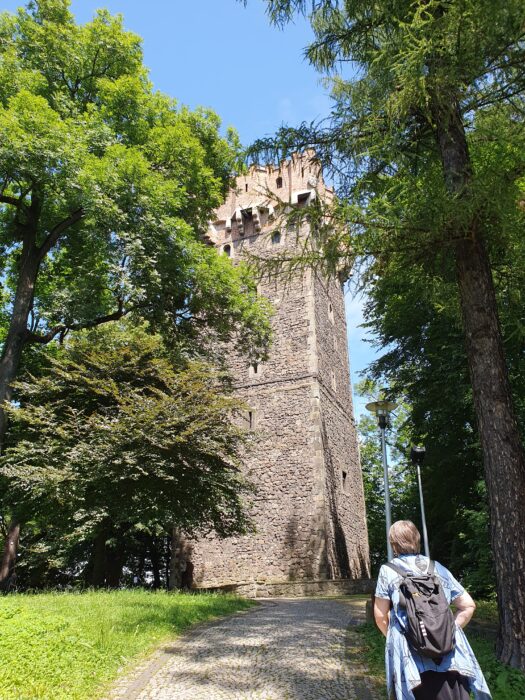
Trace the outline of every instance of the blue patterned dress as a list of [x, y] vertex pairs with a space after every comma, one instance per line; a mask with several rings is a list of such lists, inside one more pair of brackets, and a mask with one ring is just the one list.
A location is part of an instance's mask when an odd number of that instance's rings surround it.
[[[385, 655], [388, 697], [394, 697], [398, 700], [414, 700], [413, 689], [421, 684], [420, 674], [426, 671], [435, 671], [440, 672], [455, 671], [468, 679], [470, 689], [476, 700], [491, 700], [491, 695], [478, 663], [463, 631], [458, 625], [456, 629], [456, 648], [444, 657], [438, 666], [431, 658], [424, 657], [410, 649], [403, 633], [406, 623], [406, 612], [399, 607], [399, 598], [398, 587], [402, 577], [384, 564], [380, 570], [375, 594], [377, 598], [390, 599], [393, 603], [387, 635]], [[449, 603], [464, 593], [464, 589], [445, 567], [435, 561], [435, 571], [441, 582], [444, 593]], [[415, 573], [427, 570], [428, 558], [421, 555], [401, 555], [393, 559], [393, 563]]]

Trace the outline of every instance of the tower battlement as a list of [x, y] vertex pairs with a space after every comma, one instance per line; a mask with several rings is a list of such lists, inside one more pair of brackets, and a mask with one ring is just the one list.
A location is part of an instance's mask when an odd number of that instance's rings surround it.
[[236, 187], [231, 189], [224, 204], [216, 211], [216, 219], [209, 224], [208, 241], [218, 246], [233, 244], [232, 252], [238, 248], [242, 249], [244, 241], [259, 234], [265, 228], [278, 223], [277, 218], [284, 208], [291, 206], [306, 206], [318, 197], [328, 201], [334, 197], [333, 190], [325, 185], [320, 167], [312, 158], [311, 154], [304, 154], [282, 162], [279, 166], [252, 166], [247, 173], [237, 178]]
[[[238, 394], [248, 406], [248, 425], [256, 433], [256, 443], [246, 456], [244, 471], [257, 490], [248, 510], [257, 530], [254, 534], [221, 540], [213, 535], [189, 543], [185, 556], [192, 561], [193, 586], [207, 588], [241, 586], [252, 583], [279, 584], [287, 582], [366, 578], [370, 573], [363, 487], [351, 394], [344, 299], [341, 284], [335, 279], [324, 279], [312, 270], [303, 270], [282, 281], [278, 276], [260, 280], [259, 291], [274, 305], [273, 342], [268, 359], [255, 365], [234, 351], [227, 357]], [[291, 207], [308, 206], [316, 197], [333, 198], [333, 191], [325, 185], [319, 167], [308, 153], [283, 162], [279, 167], [254, 167], [239, 178], [210, 226], [209, 241], [224, 253], [240, 260], [248, 254], [264, 257], [299, 245], [301, 238], [309, 233], [306, 219], [290, 232], [281, 214]]]

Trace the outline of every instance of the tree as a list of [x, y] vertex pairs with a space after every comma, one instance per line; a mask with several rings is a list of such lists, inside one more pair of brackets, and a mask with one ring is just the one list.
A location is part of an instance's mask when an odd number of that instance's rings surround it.
[[[488, 532], [486, 489], [483, 484], [482, 461], [462, 333], [457, 287], [454, 282], [451, 261], [445, 258], [429, 264], [400, 252], [383, 259], [381, 273], [370, 288], [365, 310], [366, 325], [385, 352], [367, 369], [367, 374], [381, 385], [388, 385], [397, 401], [405, 401], [408, 406], [408, 442], [425, 445], [427, 453], [422, 471], [431, 553], [463, 580], [474, 596], [486, 596], [494, 591], [494, 582]], [[515, 327], [521, 308], [506, 309], [503, 318], [505, 328]], [[498, 284], [499, 298], [521, 280], [508, 277], [505, 291]], [[512, 367], [519, 356], [518, 341], [515, 352], [510, 343], [506, 343]]]
[[[153, 92], [143, 66], [140, 38], [123, 29], [122, 18], [101, 10], [90, 23], [77, 27], [69, 10], [69, 0], [34, 0], [15, 15], [5, 13], [0, 16], [0, 232], [2, 289], [0, 379], [0, 450], [6, 430], [5, 403], [10, 401], [24, 351], [30, 346], [63, 340], [68, 333], [129, 317], [146, 320], [170, 342], [186, 340], [188, 353], [211, 351], [221, 342], [236, 341], [249, 355], [263, 354], [269, 331], [267, 311], [257, 296], [255, 283], [245, 267], [235, 267], [202, 242], [212, 210], [220, 204], [230, 184], [240, 151], [233, 131], [226, 139], [219, 135], [220, 120], [208, 110], [189, 111], [162, 94]], [[19, 531], [15, 512], [0, 569], [0, 581], [11, 565]]]
[[[506, 243], [507, 229], [523, 221], [520, 187], [525, 170], [523, 117], [525, 85], [524, 6], [521, 0], [498, 3], [487, 0], [464, 0], [379, 3], [363, 0], [268, 0], [268, 11], [273, 22], [283, 23], [311, 7], [310, 21], [316, 36], [307, 50], [308, 59], [321, 70], [340, 73], [333, 79], [334, 110], [328, 123], [281, 131], [277, 138], [257, 144], [255, 150], [271, 150], [282, 157], [297, 149], [316, 148], [318, 158], [336, 173], [341, 191], [348, 197], [342, 220], [352, 226], [352, 236], [327, 225], [317, 229], [318, 258], [334, 272], [342, 262], [345, 269], [357, 252], [378, 253], [378, 259], [399, 248], [412, 249], [414, 256], [432, 258], [437, 250], [448, 250], [453, 257], [460, 304], [464, 339], [482, 452], [490, 507], [492, 548], [495, 562], [500, 623], [498, 653], [502, 661], [525, 669], [525, 510], [525, 455], [513, 405], [491, 268], [492, 260]], [[378, 275], [381, 265], [376, 265], [371, 275]], [[348, 78], [348, 63], [354, 71]]]
[[[152, 335], [147, 327], [118, 323], [78, 333], [62, 347], [39, 376], [27, 376], [16, 384], [17, 404], [8, 407], [10, 423], [4, 455], [0, 460], [0, 474], [7, 487], [5, 491], [23, 522], [33, 522], [32, 544], [34, 565], [42, 565], [42, 556], [51, 561], [51, 567], [58, 571], [75, 568], [92, 585], [118, 585], [127, 555], [126, 539], [169, 532], [175, 526], [191, 534], [212, 529], [223, 536], [245, 532], [249, 526], [244, 514], [243, 501], [250, 491], [239, 470], [248, 435], [235, 419], [243, 409], [227, 376], [203, 361], [187, 360], [167, 350], [159, 335]], [[82, 551], [90, 557], [83, 563], [77, 558]], [[35, 523], [40, 534], [35, 538]]]
[[265, 318], [245, 271], [236, 270], [200, 243], [212, 212], [221, 202], [231, 182], [238, 155], [234, 134], [228, 142], [218, 134], [219, 120], [211, 111], [191, 112], [159, 93], [153, 93], [144, 68], [139, 38], [122, 28], [122, 19], [100, 10], [92, 22], [78, 27], [68, 9], [69, 0], [39, 0], [15, 15], [3, 14], [0, 21], [1, 86], [0, 95], [0, 231], [3, 248], [3, 273], [8, 283], [3, 315], [7, 322], [0, 365], [0, 403], [8, 399], [24, 346], [33, 343], [46, 343], [71, 331], [118, 319], [130, 313], [140, 314], [168, 335], [210, 327], [223, 337], [242, 330], [253, 345], [261, 339]]

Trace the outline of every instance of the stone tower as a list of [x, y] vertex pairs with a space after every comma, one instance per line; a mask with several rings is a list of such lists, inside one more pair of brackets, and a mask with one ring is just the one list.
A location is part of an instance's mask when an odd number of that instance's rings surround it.
[[[287, 592], [286, 582], [304, 583], [297, 593], [315, 589], [315, 582], [337, 579], [364, 579], [370, 574], [364, 497], [352, 403], [343, 292], [338, 280], [324, 280], [312, 271], [300, 271], [290, 280], [261, 280], [259, 292], [269, 298], [275, 309], [273, 324], [274, 338], [268, 361], [252, 365], [234, 353], [229, 359], [238, 393], [249, 406], [247, 421], [257, 434], [257, 442], [246, 458], [245, 469], [257, 489], [251, 511], [257, 533], [223, 540], [211, 536], [191, 543], [185, 557], [191, 559], [194, 588], [229, 587], [251, 595]], [[334, 194], [325, 185], [318, 167], [306, 158], [297, 157], [276, 167], [256, 167], [237, 179], [237, 188], [231, 191], [224, 205], [218, 210], [210, 232], [210, 240], [225, 254], [240, 260], [247, 252], [266, 257], [295, 248], [308, 235], [307, 223], [288, 231], [279, 213], [286, 207], [307, 207], [316, 197], [331, 198]]]

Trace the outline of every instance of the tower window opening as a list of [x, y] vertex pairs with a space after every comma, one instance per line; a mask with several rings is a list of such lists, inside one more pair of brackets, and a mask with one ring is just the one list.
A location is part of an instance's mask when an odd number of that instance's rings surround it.
[[252, 208], [248, 208], [241, 211], [242, 216], [242, 223], [243, 225], [239, 235], [243, 236], [246, 234], [251, 235], [249, 234], [253, 233], [254, 220]]
[[297, 203], [299, 207], [303, 207], [307, 205], [309, 201], [310, 197], [310, 193], [302, 193], [298, 195], [297, 199]]
[[250, 430], [254, 429], [255, 425], [255, 414], [253, 410], [249, 410], [251, 411], [248, 411], [248, 420], [249, 428]]
[[301, 177], [304, 178], [304, 167], [301, 167]]
[[245, 187], [245, 192], [248, 192], [248, 185], [246, 182]]
[[280, 231], [276, 231], [272, 233], [271, 240], [272, 244], [276, 245], [281, 243], [281, 235]]
[[342, 473], [342, 488], [343, 492], [347, 493], [347, 472], [343, 470]]
[[330, 321], [333, 323], [334, 321], [334, 314], [333, 307], [331, 303], [329, 303], [328, 309], [328, 313]]
[[225, 244], [223, 248], [223, 252], [226, 256], [231, 257], [231, 247], [229, 244]]
[[280, 189], [281, 188], [283, 187], [283, 179], [280, 175], [276, 180], [276, 187]]

